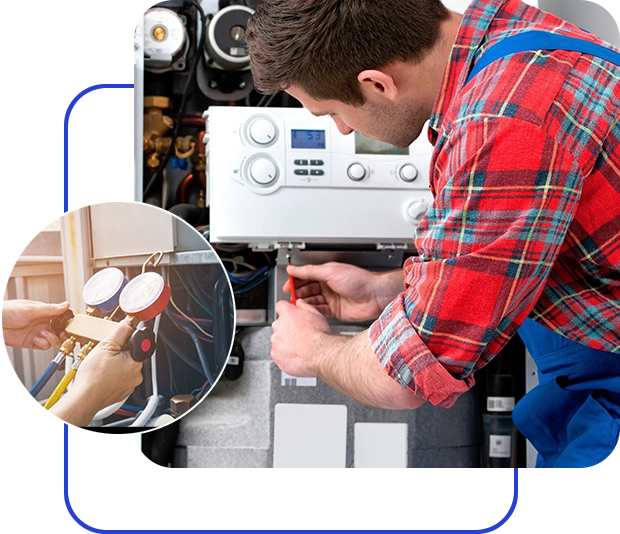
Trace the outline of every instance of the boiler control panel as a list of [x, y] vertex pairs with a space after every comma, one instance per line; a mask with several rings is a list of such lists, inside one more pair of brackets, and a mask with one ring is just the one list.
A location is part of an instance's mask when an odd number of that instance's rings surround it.
[[366, 137], [358, 132], [343, 136], [329, 117], [315, 117], [303, 108], [211, 107], [206, 114], [207, 128], [209, 184], [208, 198], [211, 210], [211, 237], [213, 241], [263, 243], [290, 241], [325, 243], [410, 243], [415, 227], [423, 218], [432, 199], [427, 179], [432, 147], [423, 135], [408, 147], [400, 148]]

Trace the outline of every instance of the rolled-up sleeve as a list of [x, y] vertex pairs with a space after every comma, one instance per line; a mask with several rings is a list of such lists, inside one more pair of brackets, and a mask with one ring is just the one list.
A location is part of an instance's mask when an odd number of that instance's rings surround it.
[[419, 396], [438, 406], [450, 407], [458, 396], [474, 385], [473, 374], [497, 354], [527, 317], [538, 300], [575, 214], [584, 178], [573, 157], [536, 124], [514, 119], [472, 119], [452, 131], [432, 169], [437, 191], [435, 202], [416, 231], [415, 244], [419, 255], [406, 261], [404, 291], [390, 304], [369, 330], [369, 339], [374, 352], [390, 376]]

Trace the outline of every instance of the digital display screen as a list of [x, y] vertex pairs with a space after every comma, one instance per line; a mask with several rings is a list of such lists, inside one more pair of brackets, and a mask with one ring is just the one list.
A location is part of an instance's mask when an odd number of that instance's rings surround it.
[[292, 138], [292, 149], [326, 149], [326, 139], [325, 130], [299, 130], [291, 130]]
[[365, 136], [356, 131], [355, 134], [355, 154], [372, 155], [409, 155], [409, 147], [399, 148], [385, 142], [376, 140]]

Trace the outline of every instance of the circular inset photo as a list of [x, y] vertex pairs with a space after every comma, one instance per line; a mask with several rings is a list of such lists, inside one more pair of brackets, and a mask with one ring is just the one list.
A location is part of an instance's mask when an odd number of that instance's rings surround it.
[[171, 213], [146, 204], [117, 202], [93, 205], [66, 214], [37, 235], [19, 257], [9, 279], [2, 308], [2, 324], [4, 339], [15, 372], [32, 397], [45, 409], [72, 425], [105, 432], [137, 432], [164, 426], [178, 419], [204, 400], [223, 372], [231, 349], [235, 326], [235, 314], [231, 285], [222, 263], [209, 244], [199, 232]]

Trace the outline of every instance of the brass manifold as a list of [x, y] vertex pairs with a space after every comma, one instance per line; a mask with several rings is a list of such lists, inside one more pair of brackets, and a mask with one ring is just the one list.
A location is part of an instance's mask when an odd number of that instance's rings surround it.
[[[172, 108], [172, 103], [169, 98], [158, 96], [149, 96], [144, 98], [144, 116], [143, 149], [146, 165], [150, 169], [157, 169], [161, 162], [161, 157], [165, 155], [171, 146], [172, 138], [167, 136], [174, 126], [174, 120], [164, 112]], [[196, 153], [197, 141], [194, 136], [189, 135], [177, 137], [174, 148], [176, 156], [181, 159], [191, 157]]]

